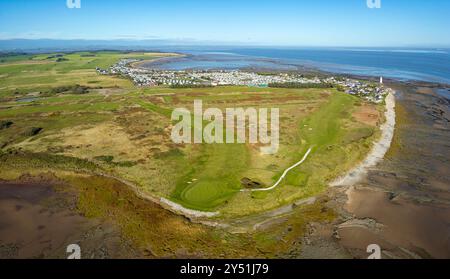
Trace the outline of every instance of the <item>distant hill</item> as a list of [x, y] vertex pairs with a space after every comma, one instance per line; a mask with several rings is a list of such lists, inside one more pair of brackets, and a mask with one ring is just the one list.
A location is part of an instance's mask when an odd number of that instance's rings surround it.
[[41, 52], [64, 51], [100, 50], [150, 50], [161, 49], [175, 51], [189, 47], [190, 49], [194, 49], [198, 47], [217, 46], [222, 44], [183, 39], [177, 40], [152, 39], [142, 40], [119, 39], [117, 40], [83, 40], [81, 39], [73, 40], [39, 39], [10, 39], [6, 40], [0, 40], [0, 52]]

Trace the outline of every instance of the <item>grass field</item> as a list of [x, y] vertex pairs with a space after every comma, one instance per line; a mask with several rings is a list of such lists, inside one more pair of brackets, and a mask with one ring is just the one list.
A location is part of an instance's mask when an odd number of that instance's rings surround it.
[[[92, 87], [108, 87], [133, 88], [132, 84], [129, 80], [116, 78], [111, 76], [97, 75], [95, 71], [96, 67], [107, 68], [117, 62], [122, 58], [148, 59], [149, 60], [164, 57], [162, 54], [148, 53], [131, 53], [109, 52], [80, 52], [67, 54], [63, 53], [55, 54], [29, 55], [25, 55], [0, 58], [0, 98], [5, 98], [20, 94], [24, 94], [36, 92], [45, 92], [50, 89], [60, 86], [77, 84]], [[64, 61], [56, 62], [59, 59], [64, 59]]]
[[[378, 134], [377, 123], [380, 107], [364, 103], [358, 98], [330, 89], [292, 89], [228, 87], [185, 89], [155, 88], [137, 88], [128, 80], [113, 76], [100, 76], [95, 71], [95, 67], [105, 68], [122, 58], [156, 59], [164, 54], [104, 52], [62, 54], [63, 61], [57, 63], [53, 54], [0, 58], [0, 121], [12, 124], [0, 130], [0, 148], [6, 153], [22, 152], [45, 154], [46, 158], [61, 156], [78, 159], [94, 164], [104, 171], [134, 183], [147, 193], [157, 197], [168, 198], [188, 208], [205, 211], [219, 211], [225, 216], [240, 216], [275, 208], [290, 202], [318, 194], [326, 188], [328, 182], [350, 168], [367, 153], [373, 140]], [[239, 107], [280, 108], [280, 151], [273, 155], [261, 155], [258, 145], [245, 144], [179, 145], [173, 143], [170, 137], [172, 123], [170, 118], [173, 108], [185, 107], [191, 110], [195, 99], [202, 99], [204, 108], [215, 107], [222, 109]], [[247, 178], [269, 187], [279, 178], [285, 169], [301, 159], [309, 147], [313, 147], [313, 152], [306, 162], [291, 172], [277, 189], [267, 192], [239, 192], [243, 187], [240, 180]], [[90, 92], [83, 94], [69, 92], [55, 93], [54, 88], [77, 85], [88, 86]], [[374, 115], [376, 121], [368, 121], [368, 117]], [[41, 129], [39, 133], [33, 135], [34, 128]], [[0, 169], [0, 179], [5, 175]]]

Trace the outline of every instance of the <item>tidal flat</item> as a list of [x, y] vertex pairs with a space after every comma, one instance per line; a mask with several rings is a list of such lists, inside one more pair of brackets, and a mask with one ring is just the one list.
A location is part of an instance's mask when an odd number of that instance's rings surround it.
[[382, 162], [368, 172], [368, 176], [351, 186], [330, 189], [327, 194], [330, 199], [329, 206], [338, 212], [338, 216], [333, 225], [313, 224], [308, 238], [311, 244], [304, 247], [303, 257], [332, 255], [343, 248], [349, 253], [350, 257], [367, 258], [368, 254], [366, 250], [369, 244], [378, 244], [382, 250], [382, 258], [450, 258], [450, 181], [448, 175], [450, 168], [450, 150], [449, 146], [450, 128], [450, 100], [438, 93], [448, 89], [446, 86], [420, 82], [401, 83], [393, 81], [388, 84], [397, 90], [397, 123], [392, 146]]

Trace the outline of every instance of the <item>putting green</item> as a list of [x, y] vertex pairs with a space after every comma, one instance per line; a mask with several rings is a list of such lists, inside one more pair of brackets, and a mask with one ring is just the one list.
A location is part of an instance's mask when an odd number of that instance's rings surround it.
[[201, 154], [194, 164], [186, 167], [190, 170], [188, 174], [179, 181], [175, 192], [172, 196], [173, 199], [186, 207], [199, 210], [213, 210], [236, 193], [241, 189], [240, 180], [240, 174], [246, 169], [248, 162], [248, 150], [246, 146], [242, 144], [214, 144], [210, 145], [203, 145], [201, 148]]

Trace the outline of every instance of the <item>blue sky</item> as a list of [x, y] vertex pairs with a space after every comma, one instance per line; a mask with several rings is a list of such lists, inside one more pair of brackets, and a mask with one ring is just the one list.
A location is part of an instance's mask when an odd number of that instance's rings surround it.
[[413, 46], [446, 47], [450, 46], [450, 37], [448, 29], [450, 25], [450, 0], [381, 0], [382, 5], [381, 9], [369, 9], [365, 0], [246, 0], [116, 0], [81, 0], [82, 5], [81, 9], [67, 9], [65, 0], [0, 0], [0, 39], [23, 38], [34, 39], [41, 38], [64, 39], [157, 39], [193, 40], [203, 42], [256, 44], [263, 45], [309, 46]]

